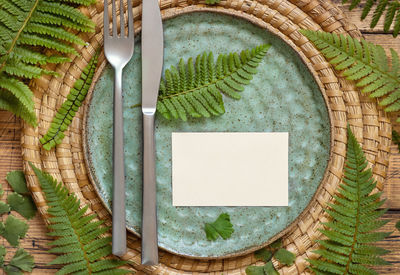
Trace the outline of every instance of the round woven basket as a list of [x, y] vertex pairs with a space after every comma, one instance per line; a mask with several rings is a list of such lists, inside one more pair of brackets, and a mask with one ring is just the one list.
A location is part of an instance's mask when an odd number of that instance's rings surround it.
[[[342, 178], [346, 149], [346, 128], [349, 124], [362, 146], [378, 184], [378, 188], [382, 190], [387, 170], [391, 137], [391, 128], [390, 121], [374, 101], [359, 93], [353, 84], [334, 72], [332, 68], [308, 40], [298, 32], [299, 28], [349, 34], [354, 37], [361, 37], [360, 33], [355, 26], [348, 24], [340, 10], [326, 0], [307, 0], [301, 1], [289, 0], [223, 0], [216, 6], [205, 6], [204, 1], [184, 0], [160, 0], [163, 18], [167, 18], [183, 12], [206, 9], [244, 17], [251, 21], [262, 21], [289, 43], [307, 60], [309, 66], [321, 85], [327, 105], [331, 111], [332, 141], [331, 155], [325, 177], [312, 201], [297, 221], [285, 230], [284, 243], [285, 247], [297, 255], [295, 263], [289, 267], [281, 267], [276, 261], [274, 264], [282, 274], [300, 274], [305, 272], [306, 258], [315, 256], [310, 252], [315, 249], [315, 240], [320, 237], [320, 222], [327, 220], [323, 209], [331, 199]], [[94, 53], [102, 44], [103, 0], [83, 10], [96, 24], [97, 28], [95, 34], [81, 34], [82, 38], [89, 42], [88, 46], [76, 48], [82, 56], [73, 58], [72, 62], [54, 67], [61, 77], [48, 76], [32, 82], [36, 113], [39, 119], [39, 126], [35, 129], [24, 123], [21, 142], [23, 153], [24, 167], [28, 183], [39, 210], [46, 222], [48, 218], [46, 214], [47, 205], [37, 180], [28, 164], [28, 160], [64, 183], [67, 188], [81, 199], [82, 204], [90, 203], [90, 211], [94, 211], [110, 226], [110, 216], [98, 197], [89, 179], [83, 151], [83, 124], [84, 108], [80, 109], [66, 133], [63, 142], [51, 151], [42, 150], [39, 139], [46, 132], [56, 111], [65, 100], [71, 88]], [[128, 234], [128, 252], [123, 258], [132, 262], [132, 269], [148, 274], [190, 274], [197, 273], [220, 274], [245, 274], [246, 266], [257, 263], [252, 253], [224, 259], [204, 260], [186, 258], [160, 250], [160, 262], [159, 266], [147, 267], [140, 265], [140, 240], [132, 234]], [[140, 31], [141, 5], [139, 0], [133, 0], [135, 23], [135, 30]]]

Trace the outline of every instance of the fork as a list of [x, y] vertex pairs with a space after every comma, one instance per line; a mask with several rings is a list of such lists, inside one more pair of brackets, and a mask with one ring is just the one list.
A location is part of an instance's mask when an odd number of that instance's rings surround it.
[[123, 109], [122, 86], [122, 70], [132, 57], [134, 50], [134, 32], [133, 25], [132, 0], [128, 0], [128, 36], [125, 35], [124, 10], [123, 0], [120, 0], [120, 35], [117, 34], [117, 20], [115, 0], [112, 0], [112, 36], [109, 32], [110, 25], [108, 13], [108, 0], [104, 0], [104, 51], [107, 59], [114, 69], [115, 73], [114, 84], [113, 129], [113, 186], [112, 209], [112, 253], [117, 256], [123, 256], [126, 252], [126, 231], [125, 196], [125, 181], [123, 139]]

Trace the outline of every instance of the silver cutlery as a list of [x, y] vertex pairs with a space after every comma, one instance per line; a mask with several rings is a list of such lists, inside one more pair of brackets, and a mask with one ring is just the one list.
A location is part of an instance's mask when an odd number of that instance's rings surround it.
[[108, 0], [104, 0], [104, 51], [107, 59], [114, 69], [115, 73], [114, 85], [113, 128], [113, 187], [112, 210], [112, 253], [117, 256], [123, 256], [126, 252], [126, 234], [125, 199], [125, 180], [123, 138], [123, 108], [122, 85], [122, 70], [132, 57], [134, 50], [134, 35], [132, 5], [131, 0], [128, 0], [128, 35], [125, 34], [124, 9], [123, 0], [120, 0], [120, 35], [117, 34], [117, 29], [116, 0], [112, 0], [112, 35], [110, 35], [109, 30], [110, 25], [108, 11]]
[[157, 225], [156, 183], [155, 166], [155, 147], [154, 126], [155, 114], [163, 62], [163, 32], [161, 15], [157, 0], [143, 0], [142, 7], [142, 102], [143, 124], [143, 202], [142, 225], [142, 264], [147, 265], [153, 265], [158, 264], [158, 248]]

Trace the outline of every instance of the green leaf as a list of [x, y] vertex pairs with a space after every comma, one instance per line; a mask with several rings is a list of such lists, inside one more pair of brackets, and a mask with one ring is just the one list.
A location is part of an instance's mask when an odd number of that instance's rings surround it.
[[293, 264], [296, 257], [295, 256], [293, 253], [285, 249], [281, 248], [274, 254], [274, 258], [275, 258], [282, 264], [288, 265], [289, 266]]
[[9, 264], [10, 265], [24, 271], [31, 272], [35, 265], [33, 256], [32, 256], [22, 248], [19, 248], [14, 255]]
[[127, 262], [118, 260], [109, 261], [103, 258], [110, 255], [112, 250], [109, 237], [104, 237], [103, 234], [110, 230], [108, 227], [103, 227], [102, 222], [95, 221], [96, 214], [87, 214], [88, 204], [80, 209], [80, 201], [74, 194], [70, 194], [67, 188], [61, 183], [59, 183], [47, 173], [40, 170], [31, 163], [29, 163], [37, 177], [46, 199], [49, 206], [48, 213], [51, 217], [49, 227], [50, 231], [49, 235], [59, 237], [48, 245], [54, 246], [50, 251], [61, 254], [49, 264], [60, 264], [65, 265], [55, 274], [129, 274], [129, 270], [116, 269]]
[[8, 173], [7, 172], [6, 179], [7, 181], [15, 192], [26, 195], [29, 194], [29, 191], [26, 184], [26, 181], [24, 173], [21, 171], [19, 171], [15, 170], [17, 171], [12, 171]]
[[7, 265], [3, 268], [5, 272], [8, 275], [23, 275], [23, 272], [18, 268], [11, 265]]
[[2, 245], [0, 245], [0, 266], [3, 266], [4, 264], [4, 257], [6, 254], [6, 248]]
[[264, 270], [264, 266], [248, 266], [245, 270], [246, 274], [249, 275], [265, 275]]
[[273, 255], [271, 251], [265, 248], [261, 248], [263, 249], [257, 250], [254, 254], [256, 259], [262, 260], [262, 261], [266, 262], [270, 261]]
[[25, 235], [28, 229], [28, 225], [27, 223], [23, 221], [18, 219], [11, 215], [9, 215], [5, 223], [0, 223], [0, 235], [4, 237], [10, 244], [11, 245], [15, 247], [19, 245], [19, 239], [24, 238]]
[[245, 271], [247, 275], [279, 275], [279, 272], [277, 272], [271, 261], [269, 261], [263, 266], [248, 266]]
[[93, 78], [96, 68], [98, 60], [99, 52], [97, 52], [91, 59], [81, 74], [80, 78], [75, 82], [74, 87], [70, 91], [66, 101], [62, 105], [55, 115], [49, 128], [47, 132], [40, 140], [42, 144], [44, 149], [49, 150], [55, 146], [61, 143], [64, 137], [64, 133], [72, 122], [73, 118], [85, 99], [92, 82]]
[[278, 273], [270, 260], [269, 262], [266, 263], [264, 267], [264, 271], [266, 275], [279, 275], [279, 271]]
[[34, 202], [30, 196], [23, 196], [15, 192], [7, 196], [7, 201], [11, 209], [17, 212], [27, 219], [30, 219], [34, 217], [36, 213], [36, 206]]
[[207, 239], [211, 241], [215, 240], [220, 236], [224, 239], [228, 239], [234, 231], [233, 226], [230, 221], [230, 217], [228, 213], [223, 213], [219, 215], [219, 217], [212, 223], [206, 223], [205, 226], [205, 230]]
[[400, 221], [398, 221], [395, 226], [400, 232]]
[[7, 213], [11, 210], [9, 205], [2, 201], [0, 201], [0, 215], [6, 213]]
[[283, 245], [282, 240], [281, 238], [277, 240], [268, 246], [272, 249], [278, 249], [282, 247]]

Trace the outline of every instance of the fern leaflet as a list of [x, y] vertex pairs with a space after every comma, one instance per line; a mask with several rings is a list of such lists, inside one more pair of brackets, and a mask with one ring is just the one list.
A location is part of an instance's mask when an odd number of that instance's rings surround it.
[[48, 210], [50, 225], [48, 226], [51, 231], [49, 235], [58, 238], [49, 244], [53, 246], [48, 252], [62, 254], [49, 264], [60, 264], [65, 265], [55, 274], [59, 275], [64, 274], [128, 274], [130, 271], [117, 268], [127, 263], [126, 262], [112, 259], [103, 259], [111, 253], [110, 237], [103, 237], [101, 236], [110, 229], [102, 225], [103, 221], [95, 221], [96, 214], [87, 215], [88, 205], [80, 209], [80, 201], [74, 194], [70, 194], [63, 184], [59, 183], [48, 174], [43, 172], [30, 163], [30, 165], [38, 178], [39, 182], [49, 206]]
[[[397, 0], [367, 0], [362, 11], [361, 20], [364, 20], [369, 13], [376, 2], [377, 2], [376, 7], [373, 13], [372, 19], [370, 25], [371, 29], [375, 27], [380, 19], [385, 12], [384, 27], [384, 31], [389, 32], [391, 26], [393, 25], [392, 33], [395, 38], [398, 35], [400, 30], [400, 2]], [[360, 0], [352, 0], [349, 9], [351, 10], [360, 4]], [[349, 0], [342, 0], [342, 3], [347, 3]]]
[[[45, 69], [42, 66], [51, 63], [62, 63], [70, 60], [64, 54], [78, 54], [72, 44], [85, 45], [84, 41], [73, 33], [65, 30], [90, 32], [94, 31], [94, 23], [75, 8], [76, 4], [88, 5], [93, 4], [96, 0], [80, 0], [76, 1], [66, 0], [35, 0], [31, 1], [21, 0], [0, 0], [0, 109], [6, 109], [16, 114], [32, 125], [36, 125], [36, 116], [34, 110], [33, 93], [26, 84], [27, 80], [41, 77], [44, 74], [56, 74]], [[51, 50], [52, 54], [43, 54], [44, 49]]]
[[[375, 45], [362, 39], [359, 41], [349, 36], [346, 36], [323, 32], [306, 30], [301, 30], [301, 33], [311, 40], [314, 44], [329, 61], [330, 63], [334, 65], [336, 70], [341, 71], [346, 78], [357, 82], [357, 86], [362, 88], [362, 92], [367, 93], [373, 98], [379, 98], [379, 105], [384, 106], [386, 112], [400, 111], [400, 60], [398, 54], [391, 48], [392, 65], [389, 67], [389, 62], [384, 50], [380, 45]], [[400, 121], [399, 117], [396, 121]]]
[[366, 169], [368, 164], [364, 154], [354, 135], [348, 126], [348, 139], [346, 159], [346, 164], [343, 181], [338, 190], [339, 194], [334, 196], [335, 202], [328, 205], [327, 213], [331, 216], [331, 221], [324, 223], [325, 229], [320, 230], [327, 239], [316, 241], [320, 244], [321, 248], [313, 252], [321, 256], [319, 259], [307, 259], [311, 264], [310, 268], [317, 274], [378, 274], [367, 266], [378, 265], [386, 265], [388, 263], [380, 257], [390, 251], [372, 245], [372, 243], [383, 239], [391, 234], [387, 232], [375, 232], [389, 221], [387, 220], [377, 220], [387, 211], [378, 209], [383, 205], [384, 200], [380, 200], [381, 193], [370, 194], [376, 186], [376, 182], [373, 180], [371, 169]]
[[47, 132], [40, 140], [42, 144], [44, 149], [49, 150], [55, 146], [56, 144], [60, 144], [64, 137], [64, 133], [67, 129], [76, 113], [84, 100], [91, 85], [97, 64], [98, 58], [98, 53], [96, 53], [91, 59], [86, 67], [81, 74], [80, 78], [76, 81], [67, 98], [55, 115], [51, 124]]
[[209, 5], [212, 5], [220, 3], [220, 0], [205, 0], [205, 3]]
[[165, 75], [160, 84], [160, 90], [157, 105], [157, 111], [167, 119], [177, 119], [179, 118], [186, 122], [188, 115], [195, 118], [215, 116], [223, 114], [225, 110], [221, 93], [235, 99], [240, 99], [240, 92], [244, 90], [243, 85], [249, 84], [254, 74], [257, 73], [257, 67], [260, 63], [267, 52], [270, 46], [265, 44], [256, 47], [250, 50], [245, 50], [240, 53], [220, 54], [215, 62], [212, 52], [202, 54], [197, 56], [194, 62], [192, 58], [187, 61], [187, 65], [181, 58], [177, 69], [174, 65], [165, 71]]

